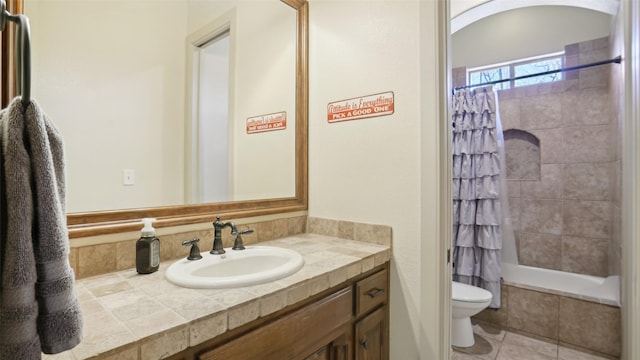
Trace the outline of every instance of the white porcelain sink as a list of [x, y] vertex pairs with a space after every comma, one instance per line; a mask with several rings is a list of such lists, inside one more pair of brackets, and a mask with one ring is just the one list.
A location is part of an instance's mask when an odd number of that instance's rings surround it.
[[305, 259], [297, 252], [289, 249], [267, 246], [249, 246], [244, 250], [233, 250], [227, 247], [225, 255], [213, 255], [208, 252], [202, 252], [203, 259], [193, 260], [182, 259], [172, 264], [166, 271], [166, 278], [171, 282], [177, 285], [190, 288], [229, 288], [260, 284], [270, 282], [291, 275], [303, 267]]

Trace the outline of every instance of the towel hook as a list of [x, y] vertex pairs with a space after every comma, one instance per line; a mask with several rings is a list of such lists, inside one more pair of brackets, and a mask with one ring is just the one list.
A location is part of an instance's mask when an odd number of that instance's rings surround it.
[[30, 41], [30, 29], [28, 17], [22, 14], [16, 15], [9, 13], [6, 9], [6, 0], [0, 0], [0, 31], [4, 30], [7, 20], [17, 24], [18, 30], [16, 33], [16, 76], [17, 80], [16, 83], [17, 91], [22, 97], [22, 102], [25, 107], [29, 105], [31, 98], [30, 90], [31, 76], [31, 64]]

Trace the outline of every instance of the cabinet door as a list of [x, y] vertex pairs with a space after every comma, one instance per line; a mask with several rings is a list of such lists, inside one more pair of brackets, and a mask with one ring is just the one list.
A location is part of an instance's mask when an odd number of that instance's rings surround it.
[[385, 306], [379, 308], [375, 311], [357, 322], [355, 326], [355, 360], [386, 360], [387, 353], [385, 339], [386, 330], [385, 311]]
[[351, 360], [349, 350], [351, 335], [351, 331], [346, 327], [344, 333], [335, 339], [329, 344], [316, 351], [312, 354], [304, 358], [304, 360]]
[[311, 355], [304, 358], [306, 359], [303, 360], [331, 360], [330, 355], [330, 349], [331, 347], [332, 346], [328, 345], [315, 352]]
[[203, 360], [277, 360], [304, 359], [316, 354], [315, 349], [322, 349], [332, 344], [332, 340], [336, 339], [344, 333], [350, 322], [353, 299], [351, 288], [345, 288], [317, 302], [307, 306], [215, 348], [198, 355], [198, 359]]

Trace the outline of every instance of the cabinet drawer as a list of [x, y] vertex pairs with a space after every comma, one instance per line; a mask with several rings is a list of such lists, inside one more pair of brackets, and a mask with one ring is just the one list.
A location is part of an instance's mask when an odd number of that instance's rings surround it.
[[384, 303], [388, 296], [388, 271], [385, 269], [362, 280], [356, 283], [355, 288], [356, 300], [355, 311], [355, 315], [358, 316], [367, 312], [380, 304]]

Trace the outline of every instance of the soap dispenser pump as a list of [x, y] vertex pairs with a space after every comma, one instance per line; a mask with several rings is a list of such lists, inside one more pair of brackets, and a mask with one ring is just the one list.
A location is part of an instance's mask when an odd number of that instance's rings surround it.
[[140, 239], [136, 243], [136, 269], [139, 274], [148, 274], [157, 271], [159, 267], [160, 257], [160, 244], [159, 240], [155, 235], [155, 230], [152, 226], [152, 223], [157, 219], [151, 218], [144, 218], [143, 220], [144, 225]]

